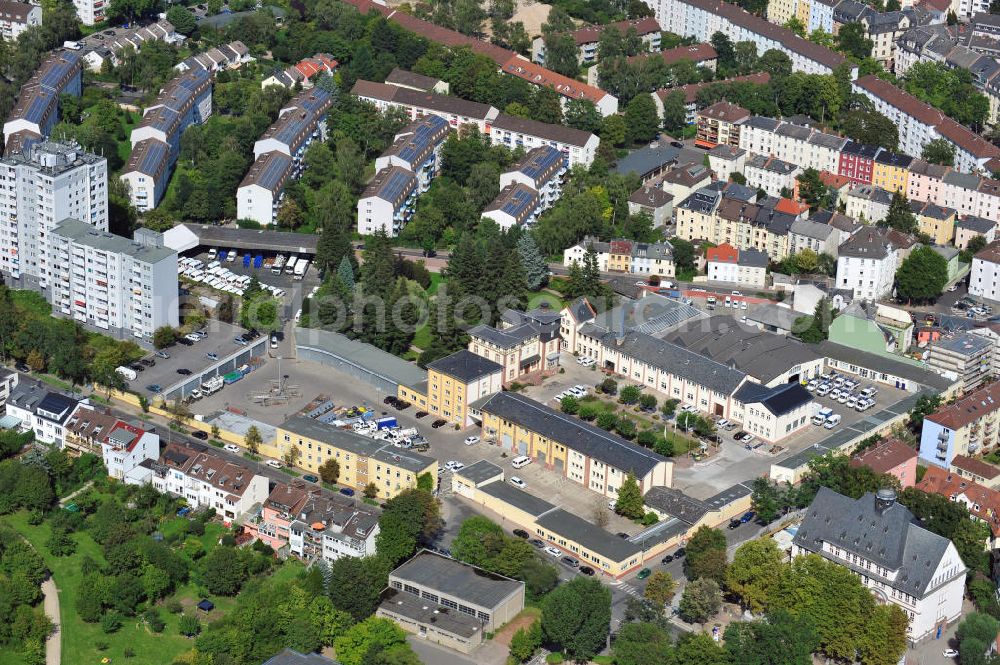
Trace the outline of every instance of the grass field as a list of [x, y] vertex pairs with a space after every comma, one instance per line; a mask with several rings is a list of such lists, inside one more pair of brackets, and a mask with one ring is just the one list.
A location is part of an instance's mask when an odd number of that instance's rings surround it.
[[[178, 615], [171, 614], [161, 607], [161, 615], [167, 626], [161, 634], [155, 634], [135, 618], [127, 619], [121, 629], [113, 634], [103, 634], [99, 624], [87, 624], [80, 619], [75, 608], [77, 591], [81, 580], [80, 563], [85, 555], [101, 563], [105, 563], [100, 547], [87, 533], [72, 534], [78, 549], [71, 557], [53, 557], [45, 546], [51, 530], [46, 522], [36, 527], [28, 524], [28, 514], [22, 511], [4, 518], [5, 522], [30, 541], [42, 556], [58, 588], [62, 629], [62, 665], [93, 665], [108, 657], [112, 663], [127, 663], [131, 665], [166, 665], [193, 646], [193, 641], [178, 634]], [[205, 595], [193, 581], [176, 590], [169, 600], [179, 600], [186, 610], [192, 608]], [[198, 614], [203, 621], [221, 618], [236, 605], [235, 598], [211, 596], [216, 607], [210, 615]], [[213, 548], [226, 529], [217, 523], [206, 524], [205, 534], [199, 538], [206, 550]], [[276, 579], [293, 579], [304, 568], [297, 562], [287, 562], [274, 573]], [[187, 519], [175, 518], [161, 523], [160, 530], [163, 534], [180, 533], [187, 523]], [[0, 662], [4, 665], [22, 665], [20, 654], [0, 651]], [[125, 648], [131, 648], [135, 656], [125, 659]], [[106, 649], [98, 650], [97, 645], [102, 642], [108, 645]]]
[[41, 316], [49, 316], [51, 313], [51, 306], [40, 293], [27, 290], [10, 290], [11, 299], [15, 305]]

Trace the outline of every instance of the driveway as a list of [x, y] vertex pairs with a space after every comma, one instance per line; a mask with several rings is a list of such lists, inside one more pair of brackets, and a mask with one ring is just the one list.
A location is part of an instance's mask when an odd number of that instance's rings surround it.
[[61, 657], [60, 610], [58, 596], [58, 590], [53, 580], [49, 578], [42, 582], [41, 589], [44, 596], [44, 611], [54, 626], [53, 631], [46, 641], [46, 665], [60, 665]]

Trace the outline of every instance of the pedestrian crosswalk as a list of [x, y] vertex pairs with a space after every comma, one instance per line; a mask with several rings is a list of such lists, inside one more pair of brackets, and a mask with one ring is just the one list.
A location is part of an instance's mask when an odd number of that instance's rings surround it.
[[622, 592], [635, 598], [643, 597], [641, 591], [637, 588], [626, 582], [621, 582], [617, 587], [618, 590]]

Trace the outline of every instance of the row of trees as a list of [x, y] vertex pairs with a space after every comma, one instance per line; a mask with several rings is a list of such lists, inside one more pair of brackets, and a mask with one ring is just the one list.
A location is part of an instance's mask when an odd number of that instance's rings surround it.
[[12, 651], [18, 651], [23, 654], [24, 662], [33, 665], [40, 665], [45, 662], [45, 641], [54, 628], [41, 606], [42, 595], [40, 586], [48, 572], [40, 555], [15, 532], [6, 528], [0, 528], [0, 612], [6, 619], [0, 626], [0, 645]]

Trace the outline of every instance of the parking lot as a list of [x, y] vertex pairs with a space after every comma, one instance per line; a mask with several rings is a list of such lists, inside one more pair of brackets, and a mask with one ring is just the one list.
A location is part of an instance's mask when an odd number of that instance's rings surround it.
[[[245, 332], [242, 328], [212, 319], [204, 329], [207, 335], [203, 340], [189, 344], [177, 343], [163, 350], [170, 356], [167, 360], [156, 356], [151, 352], [146, 357], [155, 361], [155, 366], [145, 368], [130, 384], [130, 390], [149, 395], [160, 391], [150, 391], [149, 386], [159, 385], [161, 391], [166, 391], [179, 382], [191, 379], [217, 366], [228, 367], [233, 364], [224, 362], [234, 354], [239, 353], [243, 363], [250, 356], [250, 347], [236, 344], [233, 339]], [[218, 358], [214, 360], [206, 356], [211, 353]], [[191, 372], [183, 374], [179, 370]], [[266, 338], [260, 337], [257, 343]]]

